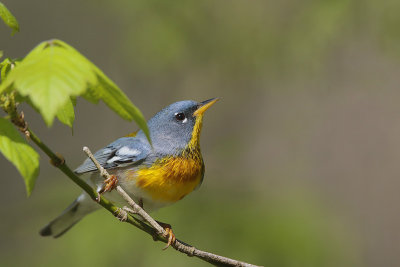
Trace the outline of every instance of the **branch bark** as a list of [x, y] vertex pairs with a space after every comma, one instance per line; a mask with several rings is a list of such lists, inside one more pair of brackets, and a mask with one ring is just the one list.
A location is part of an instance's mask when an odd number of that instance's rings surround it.
[[[218, 255], [204, 251], [198, 249], [186, 243], [176, 239], [174, 243], [170, 244], [173, 248], [189, 256], [194, 256], [213, 264], [229, 266], [256, 266], [251, 264], [239, 261]], [[149, 224], [154, 228], [159, 236], [166, 238], [167, 234], [164, 228], [159, 225], [157, 221], [152, 218], [142, 207], [133, 201], [133, 200], [125, 191], [121, 186], [117, 185], [115, 189], [124, 199], [129, 205], [133, 209], [132, 212], [140, 216]], [[84, 147], [83, 150], [92, 161], [98, 169], [101, 175], [105, 179], [109, 179], [110, 175], [99, 163], [95, 158], [88, 147]], [[128, 214], [124, 214], [124, 218], [125, 216]]]
[[[136, 213], [144, 219], [149, 224], [147, 224], [131, 215], [125, 211], [118, 207], [101, 195], [73, 172], [65, 162], [65, 160], [59, 155], [51, 150], [28, 126], [24, 119], [24, 117], [15, 113], [11, 115], [8, 109], [8, 114], [10, 114], [11, 120], [20, 131], [24, 133], [26, 137], [34, 142], [50, 159], [52, 164], [59, 169], [76, 184], [81, 188], [96, 202], [111, 213], [117, 218], [121, 219], [121, 212], [126, 212], [123, 215], [123, 221], [129, 223], [152, 236], [155, 241], [161, 241], [167, 244], [166, 231], [148, 214], [137, 204], [133, 201], [127, 193], [119, 186], [116, 187], [117, 192], [123, 197], [132, 208], [134, 213]], [[180, 240], [176, 239], [172, 246], [176, 250], [190, 256], [194, 256], [202, 260], [218, 266], [257, 266], [248, 263], [221, 256], [198, 249]], [[98, 163], [91, 153], [89, 149], [85, 147], [84, 150], [97, 166], [100, 172], [104, 177], [108, 177], [109, 174]]]

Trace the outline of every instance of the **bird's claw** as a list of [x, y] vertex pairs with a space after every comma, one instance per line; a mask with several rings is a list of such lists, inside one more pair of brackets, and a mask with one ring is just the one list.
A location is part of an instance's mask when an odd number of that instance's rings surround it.
[[133, 214], [137, 214], [137, 212], [131, 208], [127, 206], [125, 206], [121, 209], [128, 213]]
[[166, 233], [164, 235], [165, 238], [167, 238], [167, 245], [162, 249], [165, 250], [169, 247], [175, 243], [176, 239], [176, 238], [172, 230], [172, 226], [169, 224], [157, 221], [159, 225], [163, 227]]
[[123, 222], [127, 221], [128, 215], [127, 210], [126, 212], [125, 208], [118, 208], [116, 212], [116, 215], [115, 216], [122, 222]]
[[101, 194], [103, 193], [112, 191], [117, 185], [118, 183], [118, 178], [114, 175], [110, 175], [110, 177], [105, 180], [104, 181], [104, 185], [100, 191], [98, 192]]
[[165, 237], [165, 238], [169, 238], [168, 239], [167, 245], [162, 249], [165, 250], [170, 246], [175, 243], [176, 239], [176, 238], [172, 230], [172, 228], [168, 227], [166, 227], [164, 228], [166, 232]]

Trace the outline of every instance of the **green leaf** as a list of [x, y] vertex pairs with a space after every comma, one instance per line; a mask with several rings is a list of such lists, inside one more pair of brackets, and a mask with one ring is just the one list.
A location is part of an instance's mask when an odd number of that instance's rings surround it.
[[12, 14], [5, 6], [5, 5], [0, 2], [0, 16], [7, 26], [9, 26], [13, 31], [12, 30], [12, 35], [13, 35], [17, 32], [19, 32], [19, 26], [18, 22], [14, 16]]
[[2, 58], [4, 54], [4, 53], [1, 49], [0, 51], [0, 58]]
[[12, 84], [21, 95], [29, 97], [32, 104], [38, 109], [47, 125], [51, 126], [55, 117], [61, 108], [66, 106], [71, 97], [78, 96], [85, 92], [88, 84], [96, 82], [96, 77], [91, 68], [92, 64], [72, 48], [61, 42], [56, 40], [41, 43], [28, 54], [9, 74], [0, 87], [0, 93]]
[[71, 126], [74, 120], [73, 113], [73, 108], [69, 102], [78, 96], [82, 96], [89, 101], [96, 103], [101, 100], [119, 115], [126, 120], [134, 120], [145, 133], [150, 142], [149, 131], [146, 122], [141, 112], [136, 108], [122, 91], [98, 68], [73, 48], [67, 44], [59, 40], [50, 40], [40, 44], [29, 53], [15, 68], [11, 70], [2, 84], [0, 84], [0, 93], [14, 88], [20, 95], [29, 99], [32, 106], [40, 112], [45, 121], [48, 126], [52, 125], [55, 115], [64, 124]]
[[72, 98], [69, 102], [68, 100], [65, 105], [59, 109], [56, 115], [59, 120], [64, 124], [70, 127], [71, 128], [73, 127], [73, 123], [75, 118], [74, 109], [75, 104], [74, 104]]
[[12, 62], [9, 58], [7, 58], [0, 63], [0, 70], [1, 68], [0, 77], [1, 81], [3, 81], [11, 68]]
[[37, 177], [39, 172], [39, 156], [37, 152], [23, 139], [19, 133], [15, 128], [11, 122], [4, 118], [0, 118], [0, 150], [5, 157], [14, 164], [24, 179], [28, 196], [30, 195], [33, 189]]

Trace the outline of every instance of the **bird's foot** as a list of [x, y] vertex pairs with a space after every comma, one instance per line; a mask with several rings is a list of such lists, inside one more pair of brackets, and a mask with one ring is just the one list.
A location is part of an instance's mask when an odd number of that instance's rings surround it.
[[118, 183], [118, 179], [116, 175], [110, 175], [110, 177], [105, 180], [104, 181], [104, 185], [99, 192], [101, 194], [103, 193], [112, 191], [117, 185]]
[[123, 209], [120, 208], [119, 207], [115, 213], [115, 216], [122, 222], [126, 222], [128, 217], [128, 214], [126, 210], [125, 211], [125, 207], [121, 208]]
[[172, 226], [169, 224], [157, 221], [158, 224], [163, 227], [166, 232], [167, 233], [163, 236], [168, 239], [167, 244], [163, 249], [163, 250], [167, 249], [167, 248], [175, 243], [176, 239], [176, 238], [172, 230]]
[[131, 208], [127, 206], [125, 206], [121, 209], [128, 213], [133, 214], [137, 214], [137, 212]]

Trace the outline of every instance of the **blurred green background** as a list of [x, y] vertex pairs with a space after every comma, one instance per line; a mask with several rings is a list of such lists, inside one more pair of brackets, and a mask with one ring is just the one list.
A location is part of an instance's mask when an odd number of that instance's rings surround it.
[[[170, 103], [186, 99], [203, 100], [213, 97], [223, 98], [206, 113], [202, 135], [202, 149], [206, 165], [206, 175], [202, 187], [178, 203], [153, 214], [155, 218], [172, 224], [177, 237], [202, 249], [256, 264], [268, 266], [398, 266], [400, 262], [399, 168], [400, 144], [399, 102], [400, 44], [400, 2], [365, 0], [253, 1], [235, 0], [228, 1], [94, 0], [2, 0], [20, 22], [21, 32], [12, 37], [8, 28], [0, 22], [0, 49], [11, 58], [24, 56], [40, 41], [56, 38], [66, 41], [90, 59], [115, 81], [148, 118]], [[100, 211], [86, 218], [60, 239], [43, 238], [38, 235], [38, 230], [68, 205], [81, 191], [50, 164], [42, 154], [40, 175], [32, 196], [27, 200], [23, 182], [14, 167], [3, 158], [0, 162], [2, 172], [0, 202], [0, 266], [208, 266], [200, 260], [187, 257], [170, 249], [162, 251], [163, 243], [154, 243], [150, 237], [134, 228], [121, 223], [104, 211]], [[80, 149], [85, 145], [95, 150], [136, 129], [136, 125], [122, 120], [102, 104], [94, 105], [78, 100], [74, 133], [59, 123], [49, 130], [29, 107], [23, 106], [29, 124], [50, 147], [64, 155], [70, 166], [75, 167], [86, 158]]]

